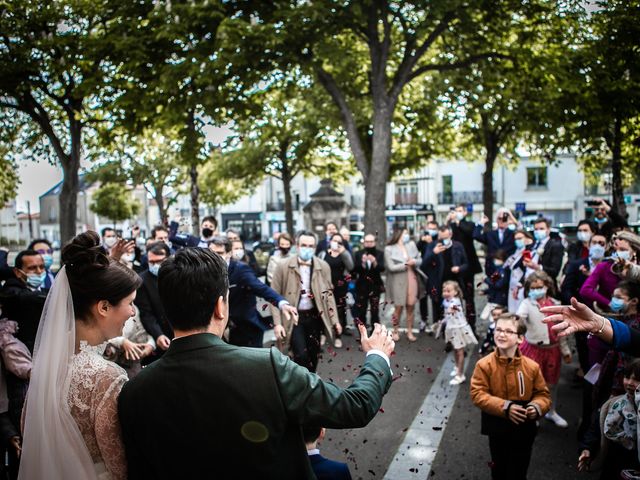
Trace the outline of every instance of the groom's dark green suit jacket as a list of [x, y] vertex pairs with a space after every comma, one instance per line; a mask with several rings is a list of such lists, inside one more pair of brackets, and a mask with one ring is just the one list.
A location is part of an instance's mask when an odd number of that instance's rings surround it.
[[163, 357], [146, 368], [136, 377], [125, 385], [119, 397], [119, 414], [131, 479], [233, 478], [270, 479], [299, 479], [314, 478], [301, 434], [301, 425], [309, 421], [328, 428], [352, 428], [365, 426], [375, 415], [391, 383], [391, 371], [384, 358], [379, 355], [369, 355], [352, 385], [344, 390], [301, 367], [275, 349], [246, 348], [229, 345], [213, 334], [204, 333], [175, 339]]

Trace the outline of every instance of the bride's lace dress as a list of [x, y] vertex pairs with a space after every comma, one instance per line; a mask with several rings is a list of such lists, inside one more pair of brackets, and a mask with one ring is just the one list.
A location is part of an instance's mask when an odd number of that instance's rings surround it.
[[107, 343], [92, 347], [82, 340], [79, 353], [73, 355], [70, 368], [70, 379], [68, 399], [71, 414], [79, 428], [100, 478], [125, 479], [127, 474], [125, 455], [117, 409], [117, 400], [122, 387], [128, 378], [124, 369], [102, 357]]

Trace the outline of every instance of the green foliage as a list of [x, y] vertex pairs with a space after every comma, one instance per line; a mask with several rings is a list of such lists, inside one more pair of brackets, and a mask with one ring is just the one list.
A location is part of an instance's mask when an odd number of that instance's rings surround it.
[[17, 166], [14, 160], [9, 155], [6, 147], [0, 144], [0, 206], [15, 198], [20, 181], [17, 172]]
[[90, 209], [97, 214], [114, 222], [114, 223], [133, 218], [140, 210], [140, 205], [138, 201], [131, 196], [131, 192], [122, 185], [114, 183], [105, 183], [94, 192]]
[[253, 177], [243, 175], [239, 173], [233, 174], [229, 174], [223, 166], [223, 157], [219, 150], [214, 150], [211, 154], [207, 162], [202, 165], [198, 170], [198, 184], [200, 191], [200, 200], [215, 209], [228, 204], [235, 202], [247, 193], [254, 185]]

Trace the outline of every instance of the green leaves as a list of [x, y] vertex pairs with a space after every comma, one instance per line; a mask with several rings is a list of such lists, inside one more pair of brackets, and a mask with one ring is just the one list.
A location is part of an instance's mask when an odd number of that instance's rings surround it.
[[130, 191], [119, 184], [113, 183], [105, 183], [94, 192], [90, 209], [98, 215], [114, 222], [123, 221], [134, 217], [139, 211], [141, 207], [138, 201], [133, 198]]

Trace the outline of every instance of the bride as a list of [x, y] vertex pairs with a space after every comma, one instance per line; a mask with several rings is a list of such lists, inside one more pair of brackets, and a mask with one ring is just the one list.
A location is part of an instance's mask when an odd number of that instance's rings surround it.
[[100, 245], [100, 237], [94, 232], [90, 231], [79, 235], [63, 248], [61, 258], [63, 265], [47, 298], [36, 339], [33, 369], [24, 413], [24, 440], [19, 479], [114, 479], [127, 478], [126, 463], [117, 413], [117, 398], [127, 377], [123, 369], [102, 357], [107, 340], [121, 335], [124, 322], [134, 314], [132, 303], [141, 281], [136, 273], [108, 257]]

